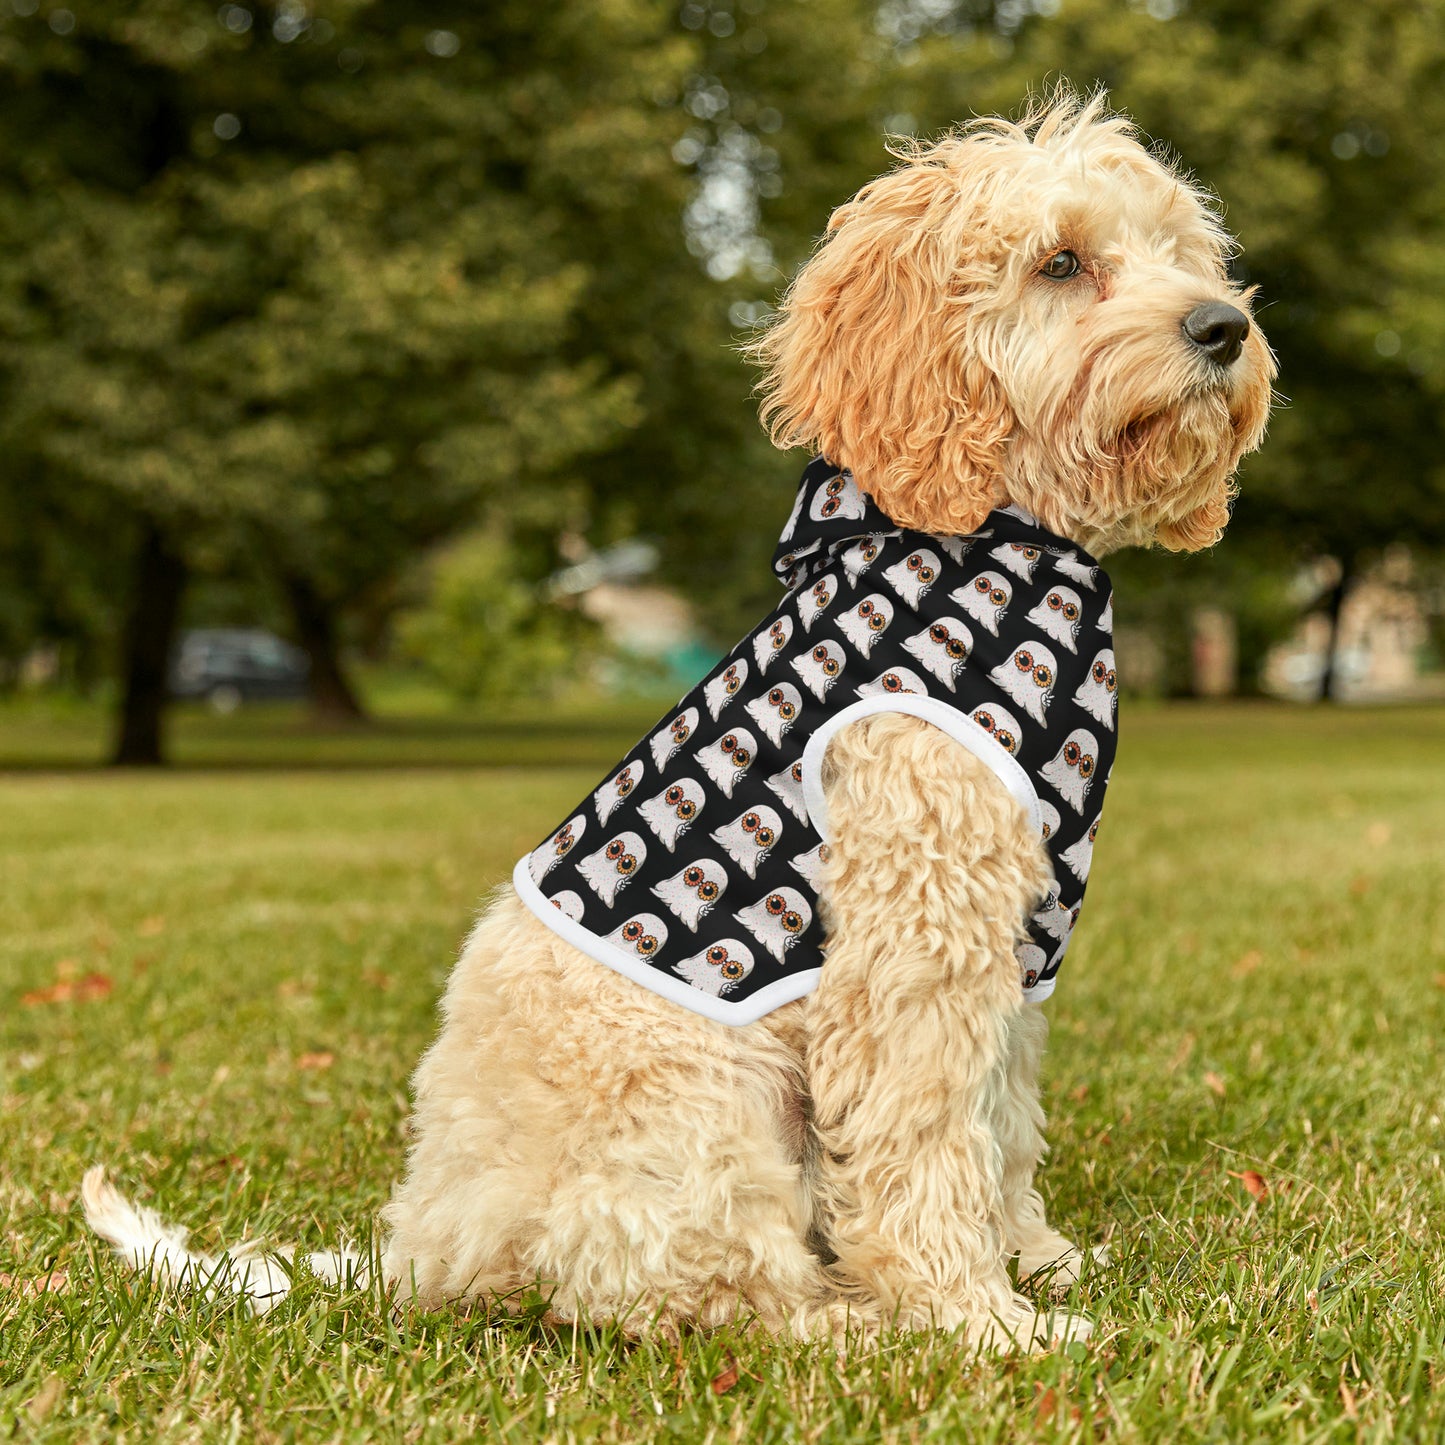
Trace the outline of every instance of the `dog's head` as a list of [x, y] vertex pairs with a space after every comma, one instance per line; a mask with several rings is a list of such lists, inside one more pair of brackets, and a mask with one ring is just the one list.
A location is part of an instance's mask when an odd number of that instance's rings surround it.
[[971, 533], [992, 508], [1012, 501], [1097, 554], [1128, 543], [1192, 550], [1211, 545], [1225, 528], [1236, 464], [1263, 439], [1274, 360], [1226, 266], [1232, 245], [1209, 198], [1139, 142], [1129, 122], [1108, 112], [1102, 96], [1085, 102], [1063, 91], [1038, 104], [1021, 123], [982, 119], [935, 143], [908, 145], [896, 169], [868, 185], [832, 216], [826, 238], [790, 286], [774, 322], [751, 349], [765, 368], [763, 416], [779, 446], [811, 446], [847, 468], [896, 523], [940, 533]]

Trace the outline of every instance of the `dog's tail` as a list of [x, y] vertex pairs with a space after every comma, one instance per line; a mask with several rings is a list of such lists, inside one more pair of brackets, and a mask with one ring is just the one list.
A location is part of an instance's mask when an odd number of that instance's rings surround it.
[[[172, 1284], [201, 1290], [207, 1299], [225, 1295], [243, 1297], [254, 1314], [264, 1314], [285, 1298], [291, 1287], [295, 1251], [290, 1246], [266, 1252], [255, 1242], [228, 1249], [215, 1256], [196, 1253], [187, 1248], [188, 1230], [166, 1222], [154, 1210], [132, 1204], [108, 1181], [103, 1164], [89, 1168], [82, 1181], [82, 1201], [86, 1222], [130, 1267]], [[332, 1284], [366, 1285], [370, 1276], [370, 1260], [349, 1247], [305, 1255], [310, 1271]]]

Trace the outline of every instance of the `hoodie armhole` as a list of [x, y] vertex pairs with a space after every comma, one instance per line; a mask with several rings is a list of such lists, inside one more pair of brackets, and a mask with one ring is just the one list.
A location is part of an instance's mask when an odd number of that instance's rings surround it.
[[1034, 830], [1043, 835], [1042, 814], [1034, 784], [1020, 764], [995, 738], [969, 716], [941, 699], [913, 694], [863, 698], [832, 716], [809, 738], [802, 761], [802, 787], [806, 809], [812, 825], [825, 842], [831, 838], [825, 793], [822, 783], [822, 766], [828, 745], [840, 729], [867, 716], [883, 713], [896, 713], [914, 716], [940, 729], [990, 767], [1026, 813]]

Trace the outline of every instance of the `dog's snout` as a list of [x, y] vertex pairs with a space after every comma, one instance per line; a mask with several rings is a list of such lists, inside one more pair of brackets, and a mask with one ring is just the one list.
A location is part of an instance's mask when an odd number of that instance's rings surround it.
[[1236, 308], [1222, 302], [1208, 302], [1195, 307], [1184, 319], [1182, 326], [1187, 338], [1212, 361], [1220, 365], [1229, 365], [1238, 358], [1250, 329], [1250, 322], [1247, 316]]

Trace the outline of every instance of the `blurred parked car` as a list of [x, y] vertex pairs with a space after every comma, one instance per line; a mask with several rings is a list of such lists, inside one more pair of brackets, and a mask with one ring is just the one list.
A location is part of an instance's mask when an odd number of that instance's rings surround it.
[[300, 649], [263, 629], [196, 629], [183, 634], [172, 663], [169, 681], [170, 694], [177, 699], [207, 700], [217, 712], [230, 713], [247, 701], [301, 698], [306, 695], [310, 661]]

